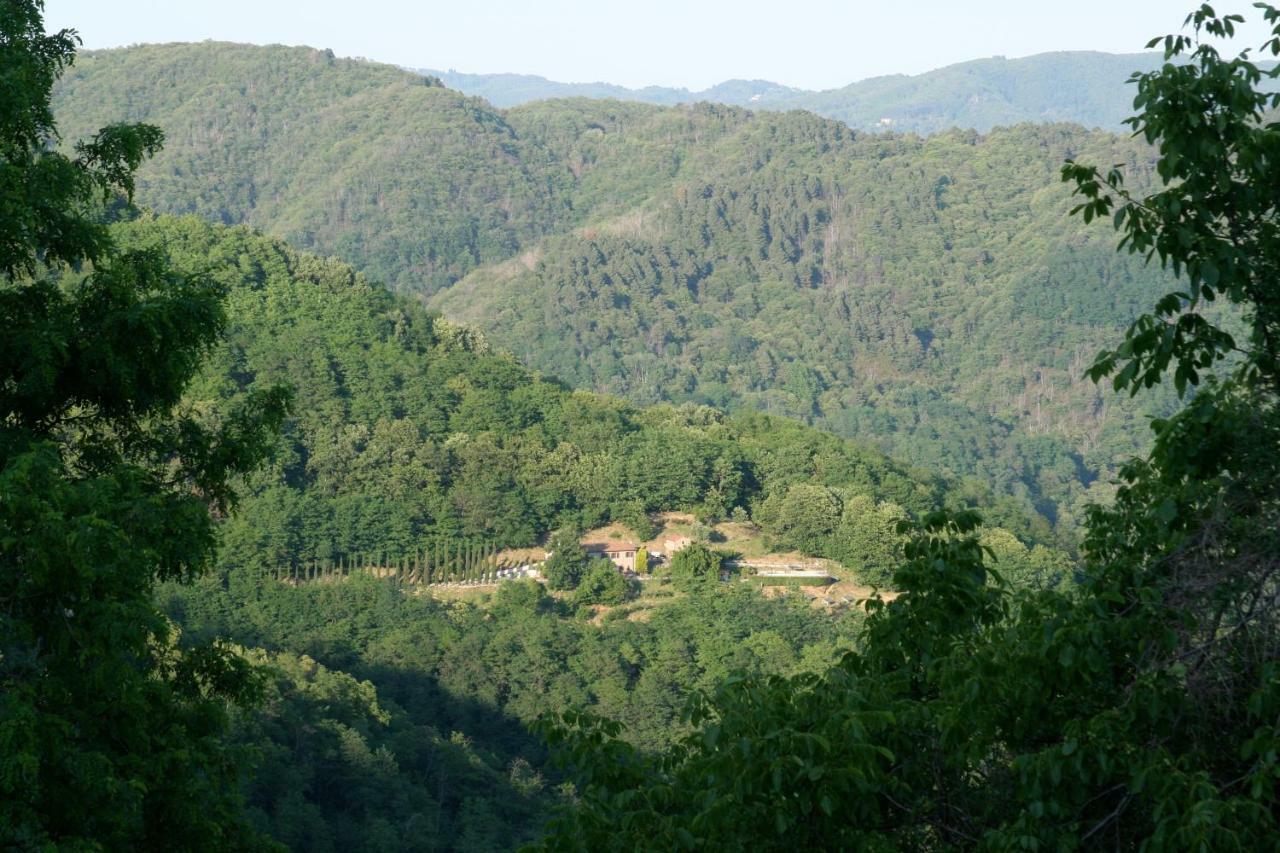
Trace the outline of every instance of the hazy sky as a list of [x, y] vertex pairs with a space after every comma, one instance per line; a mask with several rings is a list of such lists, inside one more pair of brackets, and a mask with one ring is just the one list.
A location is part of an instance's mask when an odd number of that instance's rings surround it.
[[[703, 88], [729, 78], [761, 78], [805, 88], [830, 88], [878, 74], [918, 72], [964, 60], [997, 55], [1013, 57], [1054, 50], [1083, 49], [1123, 52], [1140, 50], [1148, 38], [1178, 29], [1193, 0], [891, 0], [713, 0], [460, 0], [456, 3], [422, 0], [46, 0], [47, 27], [78, 29], [88, 49], [148, 42], [219, 40], [328, 47], [341, 56], [358, 56], [408, 66], [476, 72], [518, 71], [570, 82], [606, 81], [635, 87], [650, 84]], [[1219, 0], [1218, 12], [1245, 10], [1257, 17], [1248, 0]], [[1263, 41], [1263, 27], [1255, 22], [1248, 31], [1250, 47]]]

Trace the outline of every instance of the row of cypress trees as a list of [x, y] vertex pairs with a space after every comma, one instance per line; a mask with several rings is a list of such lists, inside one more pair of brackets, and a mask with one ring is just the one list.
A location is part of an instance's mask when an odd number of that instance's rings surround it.
[[315, 560], [276, 567], [272, 574], [278, 582], [300, 583], [364, 573], [386, 578], [401, 586], [424, 585], [446, 583], [478, 583], [494, 580], [499, 569], [503, 568], [496, 543], [465, 540], [442, 540], [433, 541], [414, 551], [396, 554], [381, 551], [344, 555], [336, 559]]

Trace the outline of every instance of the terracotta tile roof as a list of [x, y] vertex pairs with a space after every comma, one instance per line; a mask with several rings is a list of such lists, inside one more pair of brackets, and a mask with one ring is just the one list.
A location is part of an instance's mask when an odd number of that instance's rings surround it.
[[635, 551], [639, 548], [635, 543], [618, 540], [610, 540], [603, 542], [586, 542], [582, 543], [584, 550], [591, 552]]

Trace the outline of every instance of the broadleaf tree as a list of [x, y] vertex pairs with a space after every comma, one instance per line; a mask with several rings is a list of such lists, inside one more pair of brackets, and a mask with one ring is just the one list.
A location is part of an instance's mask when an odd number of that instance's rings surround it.
[[288, 407], [288, 393], [278, 388], [260, 390], [240, 409], [213, 416], [182, 410], [182, 393], [223, 330], [222, 290], [209, 276], [175, 274], [161, 250], [121, 251], [114, 246], [106, 222], [108, 211], [130, 201], [133, 170], [163, 142], [160, 129], [144, 125], [113, 125], [64, 154], [49, 107], [51, 86], [74, 56], [78, 38], [71, 29], [45, 34], [40, 0], [12, 0], [0, 10], [0, 323], [0, 623], [0, 845], [17, 849], [231, 849], [261, 846], [243, 817], [239, 795], [242, 766], [223, 738], [227, 703], [251, 700], [256, 690], [255, 670], [229, 649], [217, 644], [184, 648], [151, 599], [157, 580], [193, 578], [209, 564], [215, 547], [215, 517], [235, 508], [235, 480], [266, 456]]

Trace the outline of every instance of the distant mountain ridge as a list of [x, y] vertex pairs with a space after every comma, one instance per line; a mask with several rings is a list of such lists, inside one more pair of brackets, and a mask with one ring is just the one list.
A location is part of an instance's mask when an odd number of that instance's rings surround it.
[[764, 80], [731, 79], [706, 89], [696, 91], [681, 87], [651, 86], [636, 89], [605, 82], [566, 83], [531, 74], [507, 73], [480, 74], [460, 72], [452, 69], [443, 71], [426, 68], [412, 68], [417, 73], [438, 78], [447, 86], [469, 95], [481, 97], [498, 107], [505, 108], [539, 100], [580, 97], [597, 99], [606, 98], [668, 106], [699, 101], [707, 101], [747, 107], [816, 93]]
[[869, 78], [835, 89], [816, 91], [794, 88], [764, 80], [729, 80], [703, 90], [655, 86], [633, 89], [609, 83], [566, 83], [528, 74], [477, 74], [427, 69], [414, 70], [440, 78], [448, 87], [483, 98], [498, 107], [509, 107], [538, 100], [573, 97], [609, 98], [665, 105], [703, 101], [770, 110], [804, 109], [839, 120], [858, 130], [888, 129], [926, 133], [957, 127], [985, 131], [997, 126], [1029, 122], [1070, 122], [1117, 131], [1132, 110], [1132, 89], [1125, 84], [1132, 72], [1153, 70], [1163, 60], [1158, 52], [1117, 54], [1088, 51], [1072, 51], [1039, 54], [1015, 59], [996, 57], [967, 61], [915, 75], [899, 74]]
[[1164, 61], [1160, 52], [1114, 54], [1092, 51], [1062, 51], [1017, 58], [993, 57], [957, 63], [915, 75], [897, 74], [868, 78], [839, 88], [817, 91], [794, 88], [765, 80], [731, 79], [704, 90], [655, 86], [633, 89], [609, 83], [565, 83], [523, 73], [480, 74], [420, 69], [414, 71], [439, 78], [447, 86], [505, 108], [540, 100], [577, 97], [621, 99], [667, 106], [703, 101], [767, 110], [803, 109], [841, 121], [856, 130], [889, 130], [927, 134], [954, 128], [982, 131], [1021, 123], [1067, 122], [1114, 131], [1124, 129], [1123, 121], [1132, 114], [1133, 88], [1126, 84], [1132, 73], [1154, 70]]

